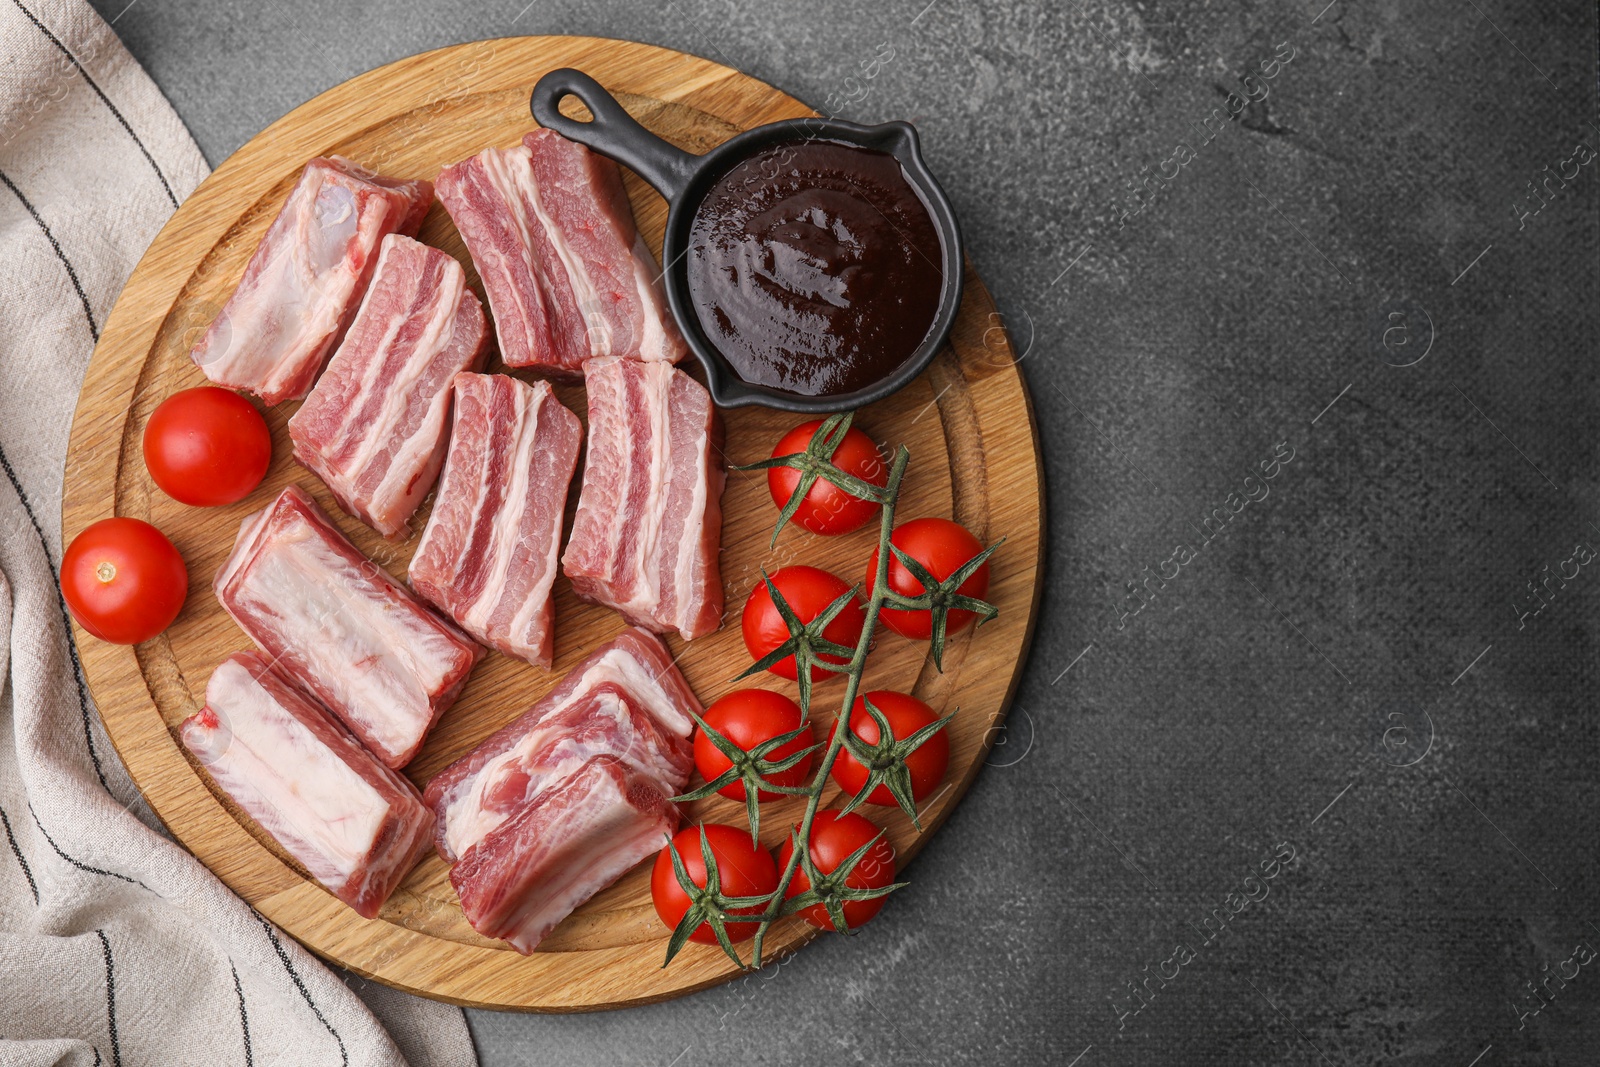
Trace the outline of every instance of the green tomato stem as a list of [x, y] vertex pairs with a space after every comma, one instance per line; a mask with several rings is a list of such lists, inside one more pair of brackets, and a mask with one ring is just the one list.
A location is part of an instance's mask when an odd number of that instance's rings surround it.
[[[779, 883], [761, 920], [755, 937], [751, 966], [759, 968], [764, 937], [769, 926], [780, 917], [788, 889], [799, 866], [802, 851], [809, 848], [810, 831], [833, 765], [841, 749], [874, 635], [879, 613], [888, 595], [889, 547], [900, 487], [909, 459], [909, 451], [902, 444], [895, 453], [885, 490], [880, 517], [880, 532], [876, 571], [866, 610], [862, 634], [851, 661], [837, 672], [848, 676], [839, 717], [807, 793], [807, 803], [788, 862], [780, 873]], [[809, 719], [809, 693], [804, 693], [802, 714]]]

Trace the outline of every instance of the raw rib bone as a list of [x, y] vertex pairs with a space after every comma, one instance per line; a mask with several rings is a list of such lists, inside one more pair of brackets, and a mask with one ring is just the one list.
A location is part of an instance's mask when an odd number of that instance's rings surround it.
[[428, 846], [435, 820], [411, 783], [373, 758], [319, 705], [280, 675], [259, 652], [240, 652], [229, 657], [213, 673], [206, 688], [206, 706], [179, 727], [183, 743], [226, 794], [329, 891], [367, 919], [373, 917]]
[[214, 590], [222, 606], [279, 668], [317, 697], [386, 765], [397, 770], [409, 763], [440, 713], [454, 701], [483, 650], [452, 625], [416, 600], [409, 590], [360, 553], [303, 490], [291, 484], [270, 506], [245, 519], [232, 552], [215, 579]]
[[409, 520], [433, 484], [444, 459], [449, 429], [451, 381], [457, 372], [481, 367], [486, 355], [487, 325], [478, 298], [466, 287], [465, 272], [450, 255], [394, 233], [384, 238], [376, 272], [351, 328], [308, 398], [288, 423], [296, 458], [325, 481], [344, 509], [390, 539], [410, 534]]
[[587, 358], [612, 355], [648, 361], [678, 361], [687, 348], [665, 301], [657, 265], [637, 229], [616, 163], [546, 129], [529, 132], [518, 147], [491, 149], [444, 169], [438, 177], [439, 196], [471, 253], [493, 311], [501, 355], [508, 367], [530, 366], [557, 377], [576, 377]]
[[464, 853], [449, 874], [468, 920], [479, 933], [507, 941], [518, 951], [528, 955], [572, 911], [658, 849], [678, 825], [678, 812], [656, 786], [612, 757], [599, 756], [587, 762]]
[[437, 816], [438, 852], [450, 863], [579, 764], [599, 754], [611, 754], [654, 781], [667, 796], [682, 792], [693, 762], [689, 738], [694, 726], [692, 716], [703, 710], [658, 637], [640, 629], [628, 629], [590, 654], [540, 701], [434, 777], [423, 795]]
[[504, 653], [548, 669], [552, 658], [552, 594], [568, 487], [574, 473], [582, 437], [580, 421], [555, 398], [547, 382], [528, 385], [507, 375], [462, 373], [455, 377], [453, 431], [440, 487], [409, 572], [409, 583], [474, 637]]
[[254, 393], [269, 405], [305, 396], [350, 322], [371, 277], [381, 239], [391, 233], [415, 235], [434, 196], [430, 182], [387, 179], [338, 156], [312, 159], [247, 265], [239, 285], [191, 353], [194, 362], [218, 385]]
[[660, 632], [676, 631], [687, 641], [715, 631], [720, 625], [724, 602], [720, 576], [721, 496], [726, 475], [721, 456], [720, 422], [705, 388], [668, 364], [609, 358], [584, 364], [589, 416], [587, 461], [578, 507], [562, 565], [579, 597], [614, 608], [632, 623]]

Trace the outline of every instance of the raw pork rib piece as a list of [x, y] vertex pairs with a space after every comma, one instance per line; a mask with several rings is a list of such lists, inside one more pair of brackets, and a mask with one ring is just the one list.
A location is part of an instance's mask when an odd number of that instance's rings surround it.
[[502, 652], [548, 669], [553, 658], [551, 588], [555, 579], [567, 489], [574, 473], [583, 433], [578, 418], [556, 399], [543, 380], [531, 386], [506, 375], [462, 373], [455, 377], [453, 429], [443, 477], [408, 576], [413, 588], [452, 617], [469, 634]]
[[320, 707], [276, 672], [265, 655], [243, 651], [222, 662], [208, 681], [205, 708], [181, 724], [181, 740], [222, 790], [327, 889], [365, 918], [372, 918], [428, 846], [434, 819], [411, 783], [376, 760]]
[[479, 271], [494, 315], [502, 359], [509, 367], [533, 366], [558, 376], [577, 377], [584, 359], [608, 355], [675, 362], [684, 356], [687, 347], [666, 305], [657, 264], [637, 229], [616, 163], [547, 129], [527, 133], [521, 145], [508, 149], [492, 149], [442, 170], [437, 179], [440, 199], [455, 222]]
[[255, 393], [268, 405], [305, 395], [349, 323], [372, 274], [379, 243], [389, 233], [415, 235], [434, 196], [430, 182], [390, 180], [338, 156], [312, 160], [247, 265], [240, 284], [192, 352], [193, 360], [215, 384]]
[[506, 941], [521, 953], [530, 954], [544, 937], [576, 908], [663, 846], [663, 838], [678, 826], [678, 811], [654, 784], [611, 757], [600, 756], [588, 761], [465, 852], [449, 874], [468, 920], [479, 933]]
[[721, 521], [720, 499], [726, 474], [720, 454], [722, 428], [705, 388], [670, 365], [611, 358], [585, 363], [589, 418], [587, 463], [574, 524], [561, 564], [579, 597], [612, 607], [633, 623], [662, 633], [675, 629], [688, 641], [719, 628], [724, 604], [719, 568]]
[[351, 545], [317, 504], [297, 486], [289, 485], [270, 506], [245, 519], [232, 552], [213, 583], [218, 600], [249, 637], [273, 658], [275, 665], [314, 694], [386, 765], [397, 770], [410, 762], [438, 715], [454, 701], [483, 649], [418, 601], [401, 585]]
[[423, 796], [437, 816], [437, 849], [447, 863], [455, 860], [578, 767], [597, 755], [609, 754], [646, 777], [669, 796], [682, 792], [692, 766], [692, 715], [704, 710], [657, 636], [632, 627], [593, 652], [539, 702], [431, 779]]
[[487, 326], [478, 298], [466, 287], [464, 269], [449, 255], [396, 233], [384, 238], [375, 274], [347, 335], [303, 405], [288, 423], [296, 458], [327, 484], [346, 511], [391, 539], [410, 534], [409, 520], [435, 481], [446, 452], [451, 380], [457, 372], [481, 367], [486, 354]]

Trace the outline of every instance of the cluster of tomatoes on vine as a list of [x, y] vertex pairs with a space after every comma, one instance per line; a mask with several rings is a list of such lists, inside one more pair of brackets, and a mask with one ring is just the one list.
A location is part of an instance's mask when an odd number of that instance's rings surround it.
[[[861, 805], [901, 808], [919, 826], [917, 805], [937, 791], [949, 767], [948, 721], [911, 694], [887, 690], [860, 693], [823, 745], [818, 743], [809, 714], [813, 686], [831, 673], [849, 672], [868, 620], [858, 596], [878, 578], [882, 538], [867, 562], [865, 586], [854, 586], [825, 569], [795, 564], [762, 576], [744, 604], [741, 633], [754, 663], [741, 678], [763, 670], [797, 683], [801, 700], [768, 689], [735, 689], [714, 702], [698, 720], [693, 756], [703, 784], [676, 800], [696, 800], [715, 793], [745, 803], [749, 827], [705, 823], [680, 830], [656, 858], [651, 893], [659, 916], [675, 932], [668, 959], [688, 940], [730, 947], [756, 936], [764, 918], [796, 912], [818, 929], [851, 931], [877, 915], [894, 884], [895, 852], [879, 825], [856, 810]], [[890, 472], [874, 442], [846, 414], [800, 424], [778, 441], [769, 459], [743, 469], [767, 469], [769, 492], [780, 513], [773, 539], [791, 521], [816, 535], [835, 536], [853, 532], [880, 516]], [[880, 607], [876, 619], [906, 639], [931, 642], [930, 654], [941, 670], [946, 637], [997, 613], [983, 598], [989, 590], [991, 552], [970, 531], [948, 518], [918, 518], [895, 526], [887, 539], [890, 556], [885, 572], [890, 595]], [[759, 842], [761, 804], [804, 795], [811, 803], [807, 854], [793, 861], [802, 826], [794, 826], [774, 855]], [[848, 801], [840, 810], [813, 810], [826, 780], [815, 772], [819, 750], [836, 754], [827, 774], [843, 791]], [[783, 907], [772, 904], [781, 886]]]

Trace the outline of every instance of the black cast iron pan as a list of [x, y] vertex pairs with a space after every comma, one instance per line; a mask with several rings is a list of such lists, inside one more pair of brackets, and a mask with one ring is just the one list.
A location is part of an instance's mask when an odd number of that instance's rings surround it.
[[[915, 128], [903, 121], [869, 126], [820, 117], [780, 121], [743, 132], [701, 156], [682, 151], [643, 128], [598, 82], [576, 69], [566, 68], [547, 73], [532, 90], [531, 109], [536, 122], [629, 167], [667, 199], [669, 207], [662, 252], [665, 286], [671, 310], [692, 351], [705, 369], [709, 391], [716, 403], [727, 408], [755, 404], [792, 411], [819, 414], [859, 407], [887, 396], [914, 380], [946, 342], [962, 300], [963, 254], [960, 230], [950, 203], [923, 160]], [[690, 229], [700, 202], [712, 185], [733, 166], [771, 145], [799, 140], [827, 140], [892, 154], [929, 212], [942, 244], [942, 286], [937, 313], [923, 341], [907, 361], [872, 386], [847, 394], [811, 397], [742, 381], [702, 331], [689, 291], [685, 262]], [[594, 117], [587, 123], [561, 114], [559, 104], [569, 95], [579, 99]]]

